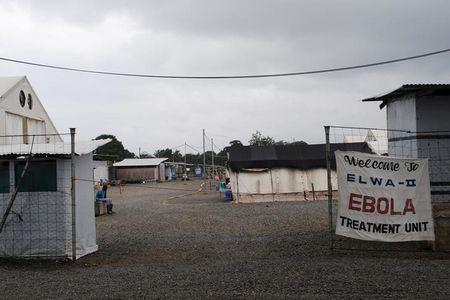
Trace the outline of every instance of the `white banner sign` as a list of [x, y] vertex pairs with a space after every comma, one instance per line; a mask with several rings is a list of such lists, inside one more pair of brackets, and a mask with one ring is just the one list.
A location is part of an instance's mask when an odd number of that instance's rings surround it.
[[339, 195], [336, 234], [356, 239], [392, 242], [427, 240], [434, 240], [434, 230], [431, 203], [430, 185], [427, 159], [410, 159], [396, 158], [353, 152], [335, 151], [336, 158]]

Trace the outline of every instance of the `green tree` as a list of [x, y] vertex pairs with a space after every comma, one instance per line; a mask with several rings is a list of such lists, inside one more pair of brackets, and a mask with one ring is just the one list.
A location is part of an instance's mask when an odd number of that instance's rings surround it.
[[153, 158], [154, 156], [145, 151], [141, 152], [139, 156], [141, 156], [138, 158]]
[[[203, 160], [202, 155], [198, 154], [194, 154], [188, 153], [186, 155], [186, 163], [188, 164], [192, 164], [196, 165], [204, 163], [203, 162]], [[184, 160], [184, 157], [183, 158]]]
[[250, 138], [249, 143], [250, 145], [259, 146], [267, 146], [274, 145], [275, 143], [275, 139], [269, 136], [264, 136], [257, 130], [254, 134], [253, 132], [251, 139]]
[[225, 166], [228, 160], [228, 147], [223, 148], [221, 151], [216, 154], [215, 159], [215, 163], [216, 165], [220, 165]]
[[160, 149], [155, 151], [154, 156], [160, 158], [167, 158], [171, 161], [179, 162], [183, 161], [183, 157], [179, 150], [174, 151], [171, 149], [167, 148], [165, 149]]
[[106, 134], [102, 134], [95, 138], [95, 140], [106, 139], [111, 139], [112, 141], [96, 149], [95, 154], [100, 156], [104, 156], [111, 159], [116, 161], [120, 161], [126, 158], [135, 158], [135, 154], [125, 149], [121, 141], [118, 140], [114, 135]]

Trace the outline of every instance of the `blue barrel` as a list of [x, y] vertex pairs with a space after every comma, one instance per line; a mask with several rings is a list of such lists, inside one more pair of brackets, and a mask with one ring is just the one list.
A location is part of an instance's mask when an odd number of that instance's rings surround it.
[[226, 189], [225, 192], [225, 197], [227, 200], [231, 200], [233, 199], [232, 197], [232, 193], [231, 189]]

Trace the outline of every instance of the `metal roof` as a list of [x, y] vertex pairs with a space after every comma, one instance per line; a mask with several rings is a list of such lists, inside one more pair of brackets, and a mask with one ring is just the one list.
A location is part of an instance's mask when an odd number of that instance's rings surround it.
[[20, 76], [18, 77], [0, 77], [0, 98], [12, 88], [21, 80], [25, 78], [24, 76]]
[[450, 95], [450, 84], [408, 84], [400, 86], [401, 87], [389, 92], [381, 94], [371, 98], [363, 99], [362, 102], [377, 101], [383, 101], [380, 105], [380, 109], [387, 105], [387, 103], [391, 101], [408, 94], [412, 94], [421, 96], [434, 95]]
[[169, 159], [167, 158], [144, 158], [142, 159], [125, 159], [119, 162], [115, 163], [114, 164], [115, 167], [127, 167], [148, 166], [156, 166]]
[[[58, 155], [71, 155], [71, 143], [58, 142], [56, 143], [52, 143], [34, 144], [33, 146], [30, 144], [22, 144], [0, 145], [0, 156], [19, 155], [26, 155], [30, 153], [30, 149], [33, 154]], [[108, 143], [112, 140], [110, 139], [102, 139], [104, 140], [81, 141], [77, 141], [75, 144], [75, 154], [80, 155], [88, 154], [92, 152], [99, 147]]]

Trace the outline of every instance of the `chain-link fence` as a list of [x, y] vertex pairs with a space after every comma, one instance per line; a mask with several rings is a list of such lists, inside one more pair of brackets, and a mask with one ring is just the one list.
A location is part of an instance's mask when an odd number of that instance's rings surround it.
[[74, 132], [61, 134], [9, 135], [0, 136], [0, 258], [52, 258], [60, 259], [74, 256], [76, 247], [73, 197], [72, 196], [72, 178], [73, 166], [72, 161], [74, 146]]
[[[450, 131], [420, 132], [414, 132], [403, 130], [393, 130], [373, 128], [325, 126], [326, 147], [327, 151], [326, 155], [329, 166], [328, 178], [329, 194], [328, 200], [329, 214], [329, 241], [331, 249], [354, 250], [416, 251], [432, 248], [446, 250], [450, 241], [450, 237], [448, 232], [450, 215], [447, 216], [450, 206]], [[425, 242], [412, 242], [390, 243], [364, 241], [346, 238], [335, 234], [338, 194], [336, 166], [334, 153], [337, 149], [344, 150], [365, 152], [379, 155], [406, 158], [427, 158], [429, 162], [429, 167], [431, 194], [435, 224], [436, 243], [432, 244]]]

